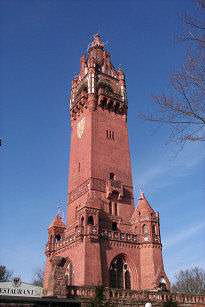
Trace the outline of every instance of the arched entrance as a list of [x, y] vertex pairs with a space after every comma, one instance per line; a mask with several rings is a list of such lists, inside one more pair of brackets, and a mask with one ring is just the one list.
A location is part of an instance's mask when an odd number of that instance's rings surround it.
[[66, 296], [67, 294], [67, 287], [71, 285], [72, 285], [73, 279], [73, 274], [72, 263], [68, 258], [60, 257], [62, 256], [57, 256], [52, 259], [52, 269], [50, 273], [49, 279], [49, 283], [47, 295], [52, 296]]
[[131, 278], [127, 263], [126, 264], [125, 258], [123, 255], [119, 255], [113, 259], [110, 266], [109, 271], [109, 286], [113, 288], [130, 289], [131, 289]]

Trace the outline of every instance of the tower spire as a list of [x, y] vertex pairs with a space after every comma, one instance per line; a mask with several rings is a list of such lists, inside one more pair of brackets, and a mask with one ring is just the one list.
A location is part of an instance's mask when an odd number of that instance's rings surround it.
[[96, 33], [93, 37], [91, 44], [90, 48], [91, 47], [99, 47], [104, 48], [104, 43], [103, 43], [99, 34], [100, 33]]

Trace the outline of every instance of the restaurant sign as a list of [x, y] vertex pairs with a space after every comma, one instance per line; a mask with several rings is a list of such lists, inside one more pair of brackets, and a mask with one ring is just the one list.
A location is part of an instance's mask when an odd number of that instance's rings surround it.
[[43, 293], [43, 289], [42, 287], [36, 286], [26, 283], [22, 282], [20, 278], [16, 277], [11, 281], [7, 282], [0, 282], [0, 297], [1, 295], [14, 296], [35, 297], [42, 297]]

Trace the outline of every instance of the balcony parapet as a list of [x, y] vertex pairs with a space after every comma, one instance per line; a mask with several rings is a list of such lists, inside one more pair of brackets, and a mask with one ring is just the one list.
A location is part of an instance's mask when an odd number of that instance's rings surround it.
[[124, 233], [116, 231], [106, 230], [102, 230], [100, 234], [101, 238], [108, 239], [112, 241], [119, 241], [129, 243], [135, 243], [135, 244], [139, 243], [138, 240], [138, 238], [136, 234], [128, 233]]
[[85, 226], [81, 226], [76, 228], [75, 233], [67, 237], [63, 238], [58, 241], [54, 242], [50, 242], [46, 244], [45, 253], [48, 254], [54, 252], [74, 243], [78, 241], [78, 242], [83, 241], [84, 237], [88, 237], [91, 241], [97, 241], [102, 239], [106, 240], [137, 244], [139, 243], [139, 239], [137, 235], [132, 233], [123, 233], [119, 231], [115, 231], [104, 229], [100, 231], [98, 227], [95, 225], [87, 225]]
[[[176, 302], [180, 304], [198, 304], [205, 305], [205, 295], [198, 295], [183, 293], [173, 293], [166, 291], [144, 291], [130, 290], [110, 288], [104, 287], [104, 301], [122, 301], [120, 302], [127, 301], [132, 301], [145, 304], [146, 302], [159, 303], [170, 301]], [[75, 297], [87, 299], [91, 299], [95, 298], [96, 291], [96, 287], [92, 286], [88, 287], [73, 286], [69, 286], [67, 290], [67, 297]]]

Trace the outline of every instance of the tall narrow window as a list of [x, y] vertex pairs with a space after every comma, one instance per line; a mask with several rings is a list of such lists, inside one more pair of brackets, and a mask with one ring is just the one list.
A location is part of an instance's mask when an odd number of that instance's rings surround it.
[[117, 231], [117, 224], [118, 223], [114, 222], [112, 224], [112, 229], [113, 231]]
[[149, 238], [148, 233], [148, 227], [145, 223], [145, 225], [143, 225], [143, 230], [144, 240], [147, 241], [148, 241]]
[[118, 214], [117, 209], [117, 203], [114, 203], [114, 210], [116, 216]]
[[79, 161], [78, 166], [78, 172], [80, 172], [81, 166]]
[[127, 270], [125, 273], [125, 289], [131, 289], [131, 280], [129, 271]]
[[112, 202], [110, 200], [109, 205], [109, 214], [112, 214]]
[[112, 140], [116, 139], [115, 138], [114, 135], [114, 131], [108, 130], [106, 130], [106, 138]]
[[84, 217], [82, 215], [81, 220], [81, 226], [84, 226]]
[[155, 237], [156, 235], [155, 225], [153, 223], [152, 228], [152, 236]]

